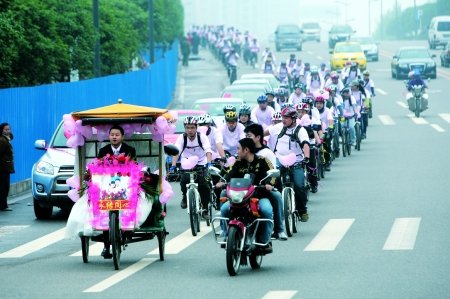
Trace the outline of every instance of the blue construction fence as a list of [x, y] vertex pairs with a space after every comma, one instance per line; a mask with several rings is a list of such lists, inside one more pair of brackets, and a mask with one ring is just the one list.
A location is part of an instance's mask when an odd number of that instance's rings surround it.
[[163, 108], [172, 100], [176, 85], [178, 58], [178, 42], [174, 42], [163, 55], [158, 55], [159, 59], [147, 69], [76, 82], [51, 84], [33, 87], [12, 88], [0, 90], [0, 122], [9, 122], [14, 136], [12, 143], [14, 152], [15, 172], [11, 177], [11, 184], [30, 178], [33, 164], [39, 159], [43, 152], [35, 149], [34, 144], [35, 140], [40, 139], [50, 140], [55, 129], [61, 121], [63, 115], [75, 111], [79, 111], [117, 103], [119, 97], [124, 103]]

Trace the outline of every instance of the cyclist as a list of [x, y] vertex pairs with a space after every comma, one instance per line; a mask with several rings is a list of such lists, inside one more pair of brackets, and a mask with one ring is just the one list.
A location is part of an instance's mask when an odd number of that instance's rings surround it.
[[320, 62], [319, 75], [323, 78], [325, 78], [326, 74], [330, 72], [329, 71], [326, 67], [326, 64], [322, 62], [321, 64]]
[[356, 62], [352, 62], [349, 69], [347, 73], [345, 73], [342, 82], [346, 85], [350, 84], [353, 80], [362, 78], [361, 77], [361, 72], [358, 66], [358, 63]]
[[267, 93], [266, 91], [267, 103], [268, 101], [268, 106], [272, 107], [275, 111], [280, 111], [280, 105], [276, 102], [278, 101], [274, 101], [275, 95], [276, 94], [272, 91], [268, 91]]
[[289, 60], [288, 58], [286, 62], [286, 63], [289, 70], [290, 70], [294, 67], [297, 62], [296, 56], [294, 53], [290, 54]]
[[332, 71], [330, 74], [330, 79], [327, 80], [325, 84], [325, 87], [328, 87], [332, 85], [336, 85], [337, 89], [338, 89], [337, 92], [340, 93], [340, 92], [344, 87], [344, 85], [340, 79], [338, 74], [336, 71]]
[[239, 108], [239, 123], [240, 123], [246, 127], [249, 125], [254, 123], [255, 122], [251, 121], [251, 108], [249, 105], [245, 104], [241, 104]]
[[[256, 151], [256, 155], [262, 157], [266, 158], [274, 167], [276, 164], [276, 157], [272, 150], [271, 150], [266, 146], [262, 143], [264, 139], [264, 131], [262, 126], [258, 124], [253, 124], [245, 128], [246, 137], [252, 139], [255, 143]], [[274, 238], [279, 240], [286, 241], [288, 238], [285, 232], [284, 224], [282, 220], [283, 218], [283, 203], [280, 191], [272, 191], [269, 198], [273, 207], [274, 213], [273, 217], [274, 219]]]
[[[235, 79], [237, 75], [236, 73], [237, 63], [239, 58], [239, 54], [236, 52], [234, 48], [231, 48], [225, 55], [226, 62], [227, 66], [227, 73], [230, 80], [231, 85]], [[232, 77], [233, 74], [233, 79]]]
[[280, 65], [277, 70], [277, 78], [279, 81], [280, 82], [284, 84], [288, 84], [289, 80], [289, 72], [285, 61], [281, 61]]
[[273, 130], [277, 130], [278, 128], [281, 130], [280, 126], [275, 126], [280, 123], [281, 123], [282, 119], [281, 112], [274, 112], [272, 116], [272, 124], [268, 127], [267, 127], [265, 131], [265, 135], [267, 139], [267, 144], [269, 148], [269, 149], [273, 151], [275, 147], [275, 145], [279, 131], [277, 132]]
[[361, 138], [364, 139], [366, 135], [366, 133], [367, 115], [365, 106], [366, 96], [365, 91], [358, 79], [356, 79], [351, 82], [351, 95], [355, 98], [356, 102], [356, 106], [360, 113], [357, 113], [358, 117], [359, 122], [360, 120], [362, 134]]
[[250, 43], [249, 47], [250, 53], [250, 63], [252, 63], [252, 60], [255, 65], [258, 60], [258, 56], [257, 58], [258, 53], [260, 50], [260, 48], [256, 38], [253, 38], [251, 42]]
[[268, 57], [262, 65], [261, 68], [261, 72], [267, 74], [274, 74], [276, 70], [274, 63], [272, 61], [271, 57]]
[[278, 111], [281, 111], [281, 106], [284, 104], [288, 103], [288, 93], [287, 89], [283, 88], [277, 88], [275, 91], [276, 101], [280, 107], [280, 110]]
[[272, 107], [268, 106], [268, 102], [267, 97], [266, 95], [260, 95], [257, 100], [258, 106], [257, 106], [252, 110], [251, 115], [251, 119], [260, 124], [267, 127], [271, 124], [271, 121], [272, 115], [275, 111]]
[[304, 66], [301, 59], [297, 59], [297, 61], [295, 65], [289, 69], [291, 77], [293, 78], [293, 83], [294, 87], [298, 82], [299, 84], [301, 76], [304, 72]]
[[[309, 146], [309, 138], [305, 129], [297, 125], [296, 121], [298, 113], [294, 107], [285, 107], [281, 113], [282, 115], [282, 123], [275, 125], [274, 133], [278, 131], [277, 138], [274, 149], [275, 154], [285, 156], [291, 153], [295, 153], [296, 157], [296, 163], [293, 168], [293, 180], [295, 196], [296, 206], [302, 222], [308, 221], [309, 217], [307, 210], [307, 197], [306, 193], [304, 172], [302, 164], [308, 163], [310, 155]], [[278, 164], [281, 171], [285, 168], [282, 165]]]
[[[203, 208], [207, 207], [210, 200], [210, 189], [209, 185], [210, 179], [207, 169], [207, 167], [211, 166], [211, 160], [212, 152], [209, 140], [207, 136], [198, 132], [197, 131], [198, 119], [192, 116], [187, 116], [184, 120], [185, 134], [179, 135], [174, 145], [179, 149], [180, 153], [172, 159], [172, 165], [170, 168], [169, 172], [173, 173], [176, 169], [176, 164], [179, 157], [184, 158], [188, 158], [192, 156], [197, 156], [199, 159], [195, 168], [195, 170], [198, 174], [196, 178]], [[187, 204], [186, 194], [187, 190], [186, 184], [189, 184], [189, 175], [186, 173], [182, 173], [180, 181], [180, 185], [182, 193], [181, 208], [186, 210]], [[205, 219], [209, 217], [205, 208], [203, 215]]]
[[[273, 169], [273, 167], [270, 162], [265, 158], [257, 156], [254, 141], [250, 138], [244, 138], [238, 141], [238, 150], [237, 150], [239, 158], [225, 177], [228, 182], [232, 178], [243, 178], [245, 174], [250, 173], [254, 174], [254, 182], [258, 183], [265, 177], [268, 170]], [[273, 209], [269, 199], [270, 191], [274, 190], [275, 178], [272, 178], [266, 182], [266, 189], [258, 188], [256, 191], [256, 197], [259, 198], [259, 211], [262, 218], [272, 219]], [[272, 225], [268, 222], [261, 222], [259, 232], [256, 240], [261, 243], [269, 243], [272, 230]], [[229, 201], [226, 201], [221, 208], [221, 216], [227, 218], [229, 217], [230, 207]], [[260, 249], [263, 253], [270, 253], [273, 251], [270, 243]], [[224, 235], [226, 235], [227, 228], [224, 222], [221, 222]], [[215, 185], [219, 188], [223, 186], [224, 182], [220, 182]]]
[[304, 92], [306, 88], [304, 84], [302, 83], [298, 83], [293, 87], [295, 88], [294, 92], [290, 95], [288, 102], [291, 104], [295, 105], [301, 103], [303, 99], [305, 96]]
[[308, 92], [313, 93], [323, 88], [324, 84], [325, 83], [323, 78], [319, 75], [319, 71], [317, 67], [313, 66], [312, 68], [311, 66], [311, 71], [310, 75], [306, 78], [306, 88]]
[[212, 156], [218, 156], [217, 148], [216, 143], [216, 136], [217, 128], [213, 126], [212, 125], [212, 118], [210, 114], [206, 113], [201, 115], [198, 118], [198, 126], [206, 126], [207, 128], [206, 133], [205, 133], [208, 138], [209, 139], [212, 152]]
[[321, 95], [317, 95], [315, 101], [316, 107], [320, 114], [322, 125], [322, 130], [324, 133], [322, 139], [322, 144], [324, 147], [325, 152], [324, 155], [324, 166], [326, 171], [330, 171], [331, 153], [331, 144], [332, 130], [334, 126], [334, 119], [331, 110], [325, 106], [325, 98]]
[[340, 80], [344, 82], [344, 80], [348, 73], [350, 69], [352, 63], [349, 59], [348, 61], [346, 61], [342, 69], [341, 70], [340, 76]]
[[237, 146], [239, 140], [245, 137], [244, 129], [244, 125], [237, 122], [238, 118], [236, 111], [228, 110], [225, 114], [225, 124], [221, 125], [218, 129], [216, 135], [217, 149], [219, 154], [221, 158], [226, 158], [226, 154], [233, 155], [233, 156], [237, 154]]
[[372, 98], [376, 96], [375, 93], [375, 85], [372, 79], [370, 79], [370, 74], [368, 70], [365, 70], [363, 73], [363, 85], [364, 89], [370, 92], [370, 97]]
[[270, 49], [270, 47], [266, 47], [264, 51], [261, 56], [262, 56], [262, 62], [266, 61], [269, 57], [270, 57], [274, 64], [275, 62], [276, 64], [276, 59], [274, 54], [273, 53]]
[[354, 146], [356, 141], [355, 128], [354, 129], [355, 123], [355, 115], [356, 117], [358, 112], [359, 113], [357, 105], [355, 98], [351, 95], [350, 89], [346, 86], [341, 92], [341, 94], [343, 102], [343, 117], [347, 118], [349, 122], [350, 140], [351, 145]]

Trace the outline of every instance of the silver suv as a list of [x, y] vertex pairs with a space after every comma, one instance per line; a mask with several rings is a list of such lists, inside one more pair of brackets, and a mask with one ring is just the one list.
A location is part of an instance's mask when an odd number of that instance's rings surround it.
[[32, 194], [33, 198], [35, 215], [37, 219], [47, 219], [52, 216], [53, 206], [59, 207], [64, 211], [70, 212], [74, 202], [66, 195], [70, 188], [65, 181], [74, 174], [75, 150], [66, 146], [67, 139], [64, 135], [63, 123], [61, 122], [58, 126], [49, 144], [44, 140], [36, 140], [34, 145], [36, 149], [45, 151], [41, 158], [33, 165], [32, 172]]

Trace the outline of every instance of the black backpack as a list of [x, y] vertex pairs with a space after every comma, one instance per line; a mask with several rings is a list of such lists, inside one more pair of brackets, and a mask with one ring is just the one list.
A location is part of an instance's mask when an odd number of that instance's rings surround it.
[[[184, 133], [183, 134], [184, 141], [182, 150], [179, 155], [180, 157], [181, 155], [187, 147], [187, 135], [188, 134]], [[197, 132], [197, 138], [199, 146], [203, 151], [205, 149], [203, 148], [200, 136], [200, 134], [201, 133]], [[188, 148], [193, 148], [198, 147], [196, 146], [194, 147], [190, 147]]]
[[295, 140], [299, 145], [301, 148], [301, 143], [298, 137], [298, 133], [302, 127], [303, 126], [297, 125], [298, 126], [294, 129], [293, 134], [287, 134], [287, 129], [285, 126], [279, 134], [274, 148], [274, 152], [278, 151], [277, 150], [276, 148], [278, 143], [278, 140], [284, 136], [284, 135], [288, 135], [291, 139]]

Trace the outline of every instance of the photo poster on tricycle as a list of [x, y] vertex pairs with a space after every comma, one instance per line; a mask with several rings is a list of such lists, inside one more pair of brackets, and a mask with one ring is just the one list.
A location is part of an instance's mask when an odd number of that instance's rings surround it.
[[92, 226], [96, 229], [104, 230], [109, 228], [109, 211], [119, 211], [119, 220], [121, 229], [134, 229], [136, 226], [136, 209], [139, 196], [140, 184], [140, 165], [133, 162], [132, 163], [118, 164], [113, 165], [109, 164], [97, 164], [90, 165], [91, 180], [88, 191], [93, 213]]

